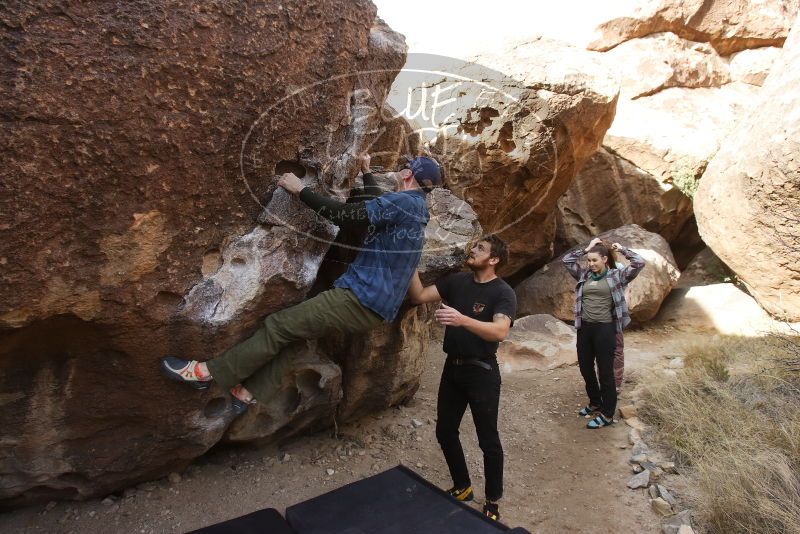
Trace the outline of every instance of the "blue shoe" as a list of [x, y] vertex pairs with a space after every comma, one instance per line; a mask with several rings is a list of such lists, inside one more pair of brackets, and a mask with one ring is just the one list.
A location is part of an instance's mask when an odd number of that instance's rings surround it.
[[608, 419], [600, 413], [594, 418], [587, 423], [587, 428], [592, 429], [596, 429], [611, 425], [614, 423], [613, 418]]
[[195, 389], [203, 390], [209, 388], [212, 379], [210, 376], [201, 378], [196, 375], [195, 369], [198, 362], [195, 360], [186, 360], [175, 357], [169, 356], [160, 359], [160, 367], [165, 376], [173, 380], [186, 384]]
[[590, 405], [584, 407], [578, 411], [579, 416], [587, 417], [590, 415], [599, 411], [599, 408]]

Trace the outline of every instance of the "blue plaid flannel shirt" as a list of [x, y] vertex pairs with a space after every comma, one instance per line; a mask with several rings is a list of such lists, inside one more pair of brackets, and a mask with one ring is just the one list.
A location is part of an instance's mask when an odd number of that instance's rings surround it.
[[[628, 266], [620, 268], [610, 268], [606, 278], [609, 284], [614, 305], [613, 313], [615, 321], [616, 330], [619, 334], [631, 321], [627, 303], [624, 294], [624, 289], [639, 273], [645, 267], [645, 261], [640, 255], [624, 247], [620, 247], [618, 251], [630, 262]], [[584, 269], [578, 264], [578, 260], [586, 253], [583, 246], [568, 252], [562, 260], [569, 274], [578, 281], [575, 291], [575, 327], [580, 329], [581, 321], [583, 292], [584, 284], [589, 274], [588, 269]]]

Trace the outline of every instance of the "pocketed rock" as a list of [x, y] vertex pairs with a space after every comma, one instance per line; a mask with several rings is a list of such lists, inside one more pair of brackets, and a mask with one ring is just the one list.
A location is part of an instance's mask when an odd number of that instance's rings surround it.
[[588, 48], [594, 50], [608, 50], [630, 39], [667, 31], [672, 32], [687, 39], [709, 43], [723, 56], [740, 50], [768, 46], [780, 46], [786, 38], [797, 10], [797, 4], [788, 0], [766, 0], [755, 5], [749, 0], [635, 0], [624, 4], [616, 10], [610, 11], [613, 17], [598, 24]]

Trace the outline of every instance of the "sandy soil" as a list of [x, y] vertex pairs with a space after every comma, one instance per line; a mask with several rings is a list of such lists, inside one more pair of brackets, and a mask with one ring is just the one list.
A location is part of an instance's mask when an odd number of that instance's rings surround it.
[[[212, 451], [180, 474], [127, 489], [122, 494], [80, 503], [62, 502], [31, 507], [0, 515], [0, 533], [141, 533], [184, 532], [271, 506], [283, 511], [288, 506], [402, 463], [444, 488], [451, 482], [434, 434], [436, 393], [443, 355], [438, 345], [434, 350], [417, 395], [408, 406], [392, 409], [340, 427], [336, 437], [329, 431], [261, 449], [241, 448]], [[586, 398], [576, 365], [547, 372], [525, 371], [503, 375], [500, 426], [506, 456], [505, 495], [501, 505], [502, 521], [511, 526], [522, 526], [534, 533], [627, 533], [644, 534], [660, 532], [659, 520], [649, 506], [644, 490], [631, 491], [625, 486], [630, 477], [628, 428], [623, 422], [598, 430], [586, 430], [585, 420], [575, 414]], [[662, 358], [669, 344], [662, 343], [657, 332], [633, 332], [626, 334], [627, 368], [645, 367]], [[482, 458], [470, 415], [462, 422], [462, 439], [476, 490], [475, 507], [479, 509], [483, 500]]]

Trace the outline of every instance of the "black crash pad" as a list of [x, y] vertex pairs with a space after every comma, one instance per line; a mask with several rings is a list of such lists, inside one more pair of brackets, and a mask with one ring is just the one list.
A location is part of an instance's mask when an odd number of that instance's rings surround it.
[[296, 534], [279, 512], [272, 508], [268, 508], [251, 513], [237, 518], [193, 531], [188, 534]]
[[401, 465], [373, 476], [350, 484], [287, 508], [285, 520], [276, 509], [270, 508], [194, 531], [191, 534], [430, 534], [492, 534], [502, 532], [510, 534], [531, 534], [521, 527], [510, 530], [505, 525], [487, 518], [471, 507], [455, 500], [411, 470]]
[[[360, 534], [459, 533], [490, 534], [509, 531], [508, 527], [485, 517], [478, 511], [451, 498], [444, 492], [404, 466], [398, 466], [379, 474], [347, 485], [312, 499], [286, 508], [286, 519], [297, 534]], [[523, 529], [513, 529], [515, 533], [528, 532]]]

